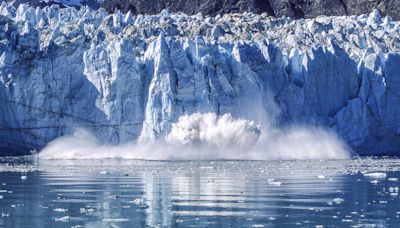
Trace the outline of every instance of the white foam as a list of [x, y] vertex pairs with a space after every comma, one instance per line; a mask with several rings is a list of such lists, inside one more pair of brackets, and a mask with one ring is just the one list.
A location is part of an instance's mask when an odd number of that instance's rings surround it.
[[294, 126], [283, 129], [277, 128], [270, 125], [258, 125], [251, 121], [243, 119], [235, 119], [229, 113], [219, 117], [215, 113], [195, 114], [188, 116], [182, 116], [177, 123], [173, 124], [171, 132], [163, 139], [144, 142], [132, 142], [116, 146], [102, 144], [85, 129], [77, 129], [74, 134], [56, 139], [40, 152], [39, 157], [43, 159], [102, 159], [113, 158], [159, 160], [214, 160], [218, 159], [247, 160], [265, 160], [313, 159], [346, 159], [350, 157], [346, 145], [333, 133], [325, 129], [314, 127]]
[[204, 114], [196, 113], [190, 116], [184, 115], [179, 119], [178, 123], [174, 124], [170, 133], [166, 138], [167, 142], [175, 144], [203, 146], [206, 145], [220, 149], [245, 149], [253, 146], [260, 136], [260, 126], [257, 126], [254, 122], [243, 119], [234, 119], [230, 114], [226, 114], [220, 117], [213, 113], [206, 113]]

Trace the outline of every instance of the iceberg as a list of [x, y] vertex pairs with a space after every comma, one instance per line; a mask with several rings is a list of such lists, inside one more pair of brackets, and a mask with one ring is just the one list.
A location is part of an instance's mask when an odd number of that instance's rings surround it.
[[134, 15], [130, 12], [109, 14], [103, 8], [95, 11], [83, 6], [78, 10], [74, 8], [61, 8], [56, 5], [42, 8], [34, 8], [21, 4], [17, 9], [2, 1], [0, 14], [0, 155], [26, 154], [35, 149], [40, 150], [55, 138], [72, 133], [75, 128], [84, 128], [94, 133], [100, 141], [113, 145], [136, 140], [144, 141], [167, 137], [181, 116], [199, 113], [231, 114], [234, 118], [243, 118], [260, 123], [267, 119], [282, 127], [290, 124], [324, 126], [337, 133], [353, 150], [362, 155], [397, 154], [400, 144], [400, 22], [393, 21], [390, 17], [381, 17], [376, 10], [369, 15], [332, 17], [320, 16], [314, 19], [275, 18], [251, 13], [219, 15], [212, 17], [199, 14], [191, 16], [164, 11], [157, 15]]

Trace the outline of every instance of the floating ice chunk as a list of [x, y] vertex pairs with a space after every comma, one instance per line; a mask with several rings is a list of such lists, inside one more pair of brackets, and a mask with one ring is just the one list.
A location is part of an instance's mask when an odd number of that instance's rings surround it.
[[27, 180], [27, 176], [26, 175], [22, 175], [24, 176], [21, 176], [21, 180]]
[[105, 218], [104, 217], [103, 222], [127, 222], [130, 220], [126, 218]]
[[325, 176], [323, 175], [318, 175], [318, 179], [325, 179]]
[[58, 222], [68, 222], [70, 220], [70, 216], [66, 216], [59, 218], [55, 218], [55, 221]]
[[0, 194], [0, 199], [3, 199], [5, 197], [1, 195]]
[[102, 171], [98, 174], [103, 175], [107, 175], [109, 173], [106, 171]]
[[376, 184], [375, 185], [379, 183], [379, 181], [377, 180], [373, 180], [369, 182], [372, 184]]
[[81, 214], [88, 213], [93, 213], [95, 210], [92, 208], [87, 208], [89, 209], [84, 208], [80, 208], [80, 212]]
[[351, 223], [354, 221], [350, 219], [342, 219], [342, 222], [347, 223]]
[[269, 185], [273, 186], [277, 186], [277, 187], [282, 185], [282, 183], [278, 181], [272, 181], [274, 182], [269, 182]]
[[368, 173], [364, 174], [364, 176], [372, 178], [381, 179], [385, 179], [387, 176], [387, 174], [382, 172], [376, 172], [372, 173]]
[[388, 178], [388, 181], [395, 182], [396, 182], [400, 179], [396, 178]]
[[129, 202], [132, 203], [142, 208], [146, 208], [148, 207], [145, 203], [145, 201], [143, 197], [141, 198], [137, 198], [132, 201]]
[[71, 226], [71, 228], [81, 228], [85, 227], [81, 225], [77, 225], [75, 226]]
[[68, 209], [60, 208], [55, 208], [54, 210], [55, 212], [59, 212], [64, 213], [68, 211]]
[[333, 202], [336, 204], [340, 204], [345, 201], [343, 200], [345, 199], [340, 198], [336, 198], [332, 200], [334, 201]]

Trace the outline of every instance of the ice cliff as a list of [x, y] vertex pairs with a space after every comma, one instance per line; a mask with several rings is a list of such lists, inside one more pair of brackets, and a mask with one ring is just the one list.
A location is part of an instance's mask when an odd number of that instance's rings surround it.
[[116, 13], [110, 15], [104, 10], [93, 11], [86, 7], [61, 9], [55, 5], [41, 9], [20, 5], [17, 9], [4, 3], [0, 7], [0, 151], [2, 155], [27, 153], [33, 149], [40, 149], [58, 136], [70, 133], [76, 127], [83, 127], [92, 131], [104, 142], [115, 144], [137, 139], [143, 140], [165, 137], [180, 116], [197, 112], [230, 113], [234, 116], [260, 121], [267, 116], [279, 125], [296, 124], [327, 126], [337, 132], [353, 149], [361, 154], [399, 154], [400, 144], [400, 24], [389, 17], [382, 18], [377, 11], [363, 16], [321, 17], [314, 19], [292, 20], [288, 18], [273, 19], [264, 14], [260, 15], [249, 13], [207, 17], [200, 15], [189, 16], [179, 13], [171, 14], [165, 11], [153, 16]]

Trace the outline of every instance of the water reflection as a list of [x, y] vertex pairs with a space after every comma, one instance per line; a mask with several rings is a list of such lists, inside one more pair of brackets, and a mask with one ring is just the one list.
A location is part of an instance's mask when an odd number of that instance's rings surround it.
[[[52, 227], [56, 226], [115, 227], [245, 227], [285, 226], [314, 227], [318, 225], [331, 226], [365, 226], [372, 224], [384, 227], [399, 224], [400, 207], [398, 195], [399, 182], [393, 178], [399, 178], [398, 161], [394, 160], [278, 162], [156, 162], [114, 160], [116, 161], [46, 161], [39, 164], [8, 164], [2, 163], [3, 172], [0, 172], [0, 226], [13, 227]], [[365, 176], [361, 173], [376, 171], [376, 167], [387, 173], [387, 177], [378, 179]], [[21, 179], [21, 175], [26, 175], [26, 180]], [[31, 171], [24, 174], [24, 170]]]

